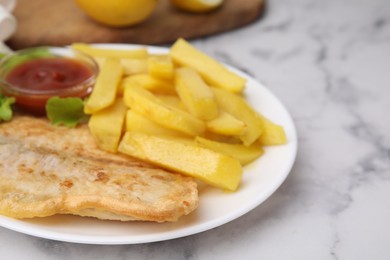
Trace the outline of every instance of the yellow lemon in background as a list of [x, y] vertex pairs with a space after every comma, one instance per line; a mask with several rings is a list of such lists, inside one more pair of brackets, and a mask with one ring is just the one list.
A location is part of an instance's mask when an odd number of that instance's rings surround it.
[[75, 0], [79, 7], [90, 17], [96, 21], [109, 26], [120, 27], [132, 25], [140, 23], [144, 21], [151, 16], [157, 5], [158, 0]]
[[218, 7], [223, 3], [223, 0], [171, 0], [171, 3], [178, 8], [186, 11], [193, 12], [201, 13], [202, 12], [207, 12], [217, 8]]

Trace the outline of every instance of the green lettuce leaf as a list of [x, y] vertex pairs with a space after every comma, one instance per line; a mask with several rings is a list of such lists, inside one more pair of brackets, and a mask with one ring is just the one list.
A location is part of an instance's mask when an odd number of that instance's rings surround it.
[[0, 122], [3, 121], [8, 121], [12, 119], [13, 113], [11, 105], [16, 102], [14, 97], [7, 97], [1, 94], [0, 95]]
[[84, 103], [81, 98], [69, 97], [67, 98], [53, 97], [48, 100], [45, 108], [47, 116], [53, 125], [63, 125], [71, 128], [75, 127], [80, 123], [87, 120], [88, 116], [84, 112]]

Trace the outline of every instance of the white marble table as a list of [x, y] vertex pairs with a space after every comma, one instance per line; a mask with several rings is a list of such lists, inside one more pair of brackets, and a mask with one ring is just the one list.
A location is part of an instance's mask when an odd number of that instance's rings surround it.
[[0, 228], [0, 259], [225, 259], [354, 259], [390, 259], [390, 11], [390, 0], [269, 0], [268, 13], [256, 23], [242, 29], [193, 42], [196, 46], [223, 61], [239, 68], [252, 75], [271, 89], [289, 109], [295, 121], [299, 136], [299, 152], [295, 166], [284, 184], [264, 203], [239, 219], [204, 233], [169, 241], [135, 245], [107, 246], [74, 244], [37, 238]]

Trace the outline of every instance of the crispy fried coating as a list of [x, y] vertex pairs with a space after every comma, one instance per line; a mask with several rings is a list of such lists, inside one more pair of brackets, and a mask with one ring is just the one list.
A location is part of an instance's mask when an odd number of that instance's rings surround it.
[[0, 124], [0, 214], [16, 218], [46, 217], [56, 214], [70, 214], [95, 217], [102, 219], [119, 220], [138, 220], [162, 222], [173, 221], [195, 210], [199, 202], [196, 182], [191, 178], [157, 168], [151, 165], [133, 158], [117, 154], [108, 153], [98, 149], [87, 127], [83, 126], [73, 129], [51, 126], [48, 120], [25, 116], [17, 116], [10, 122]]

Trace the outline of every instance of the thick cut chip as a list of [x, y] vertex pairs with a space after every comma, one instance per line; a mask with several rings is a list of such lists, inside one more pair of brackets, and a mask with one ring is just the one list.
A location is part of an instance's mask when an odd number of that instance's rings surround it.
[[267, 146], [272, 145], [277, 145], [286, 144], [287, 140], [287, 138], [283, 127], [279, 125], [276, 124], [264, 116], [260, 114], [258, 115], [262, 125], [263, 131], [262, 135], [259, 137], [259, 141], [261, 145]]
[[233, 135], [241, 135], [244, 131], [246, 127], [246, 124], [240, 120], [237, 119], [230, 114], [224, 111], [220, 111], [219, 116], [216, 118], [207, 122], [206, 125], [207, 130], [218, 134], [235, 136]]
[[126, 131], [129, 131], [142, 133], [159, 136], [167, 136], [176, 137], [187, 136], [182, 133], [162, 126], [152, 121], [140, 114], [130, 109], [127, 111], [126, 118]]
[[148, 135], [140, 133], [127, 132], [123, 138], [119, 146], [118, 151], [123, 153], [152, 163], [171, 170], [176, 171], [189, 176], [197, 178], [213, 186], [232, 191], [236, 190], [240, 183], [242, 172], [242, 168], [240, 162], [236, 159], [217, 152], [190, 144], [186, 140], [182, 142], [178, 139], [172, 139]]
[[190, 68], [180, 68], [175, 71], [175, 85], [178, 95], [185, 106], [190, 113], [199, 118], [203, 120], [211, 120], [217, 117], [219, 113], [218, 106], [213, 92], [210, 87], [206, 84], [196, 71]]
[[122, 135], [126, 112], [127, 108], [124, 103], [122, 99], [117, 99], [114, 104], [109, 107], [98, 112], [92, 115], [88, 123], [89, 128], [97, 143], [100, 148], [106, 151], [111, 152], [116, 152], [118, 147], [119, 141]]
[[108, 107], [114, 103], [119, 87], [123, 72], [123, 69], [118, 59], [107, 59], [104, 63], [95, 83], [94, 88], [91, 95], [87, 101], [84, 108], [84, 112], [88, 114], [92, 114], [107, 107]]
[[239, 120], [245, 123], [245, 128], [243, 132], [238, 136], [242, 141], [247, 146], [253, 143], [259, 138], [263, 131], [261, 122], [256, 111], [240, 96], [225, 90], [215, 88], [214, 92], [216, 96], [218, 104], [221, 109], [229, 113]]
[[148, 71], [150, 75], [160, 78], [168, 79], [169, 80], [173, 78], [174, 66], [174, 65], [170, 57], [171, 56], [163, 55], [156, 55], [148, 57], [147, 61], [148, 67]]
[[188, 112], [185, 107], [184, 105], [178, 96], [172, 95], [156, 94], [156, 97], [163, 103], [168, 106], [170, 106], [183, 111]]
[[122, 50], [105, 48], [95, 47], [87, 44], [81, 43], [73, 43], [72, 46], [73, 49], [80, 51], [89, 55], [95, 58], [106, 58], [127, 59], [125, 58], [132, 59], [146, 59], [148, 55], [148, 52], [146, 48], [141, 48], [130, 50]]
[[147, 61], [144, 59], [125, 59], [121, 58], [120, 61], [122, 65], [124, 71], [124, 75], [130, 75], [146, 73], [147, 71]]
[[196, 137], [195, 142], [201, 146], [215, 151], [226, 155], [230, 156], [239, 160], [242, 165], [245, 165], [253, 161], [263, 154], [264, 151], [260, 144], [255, 142], [253, 145], [247, 146], [240, 144], [232, 144], [214, 141], [210, 140], [200, 137]]
[[148, 74], [139, 74], [135, 75], [132, 75], [124, 78], [122, 81], [119, 92], [123, 94], [124, 90], [127, 86], [130, 86], [135, 84], [139, 85], [148, 90], [154, 93], [167, 94], [176, 94], [175, 89], [172, 82], [161, 78], [154, 77]]
[[[147, 73], [147, 63], [146, 59], [138, 59], [122, 58], [120, 59], [119, 59], [121, 64], [123, 68], [123, 75], [126, 76], [138, 74]], [[101, 68], [107, 58], [98, 57], [94, 59], [100, 68]]]
[[203, 134], [205, 127], [205, 123], [201, 120], [188, 113], [165, 104], [149, 91], [136, 84], [125, 88], [124, 99], [126, 105], [130, 108], [155, 122], [165, 127], [179, 131], [185, 134], [194, 136]]
[[174, 62], [180, 65], [192, 68], [196, 70], [204, 79], [208, 84], [214, 86], [228, 90], [237, 93], [241, 92], [244, 88], [247, 81], [242, 77], [234, 73], [228, 69], [221, 63], [212, 58], [204, 53], [198, 50], [189, 43], [183, 39], [178, 39], [173, 45], [170, 50], [170, 54]]

